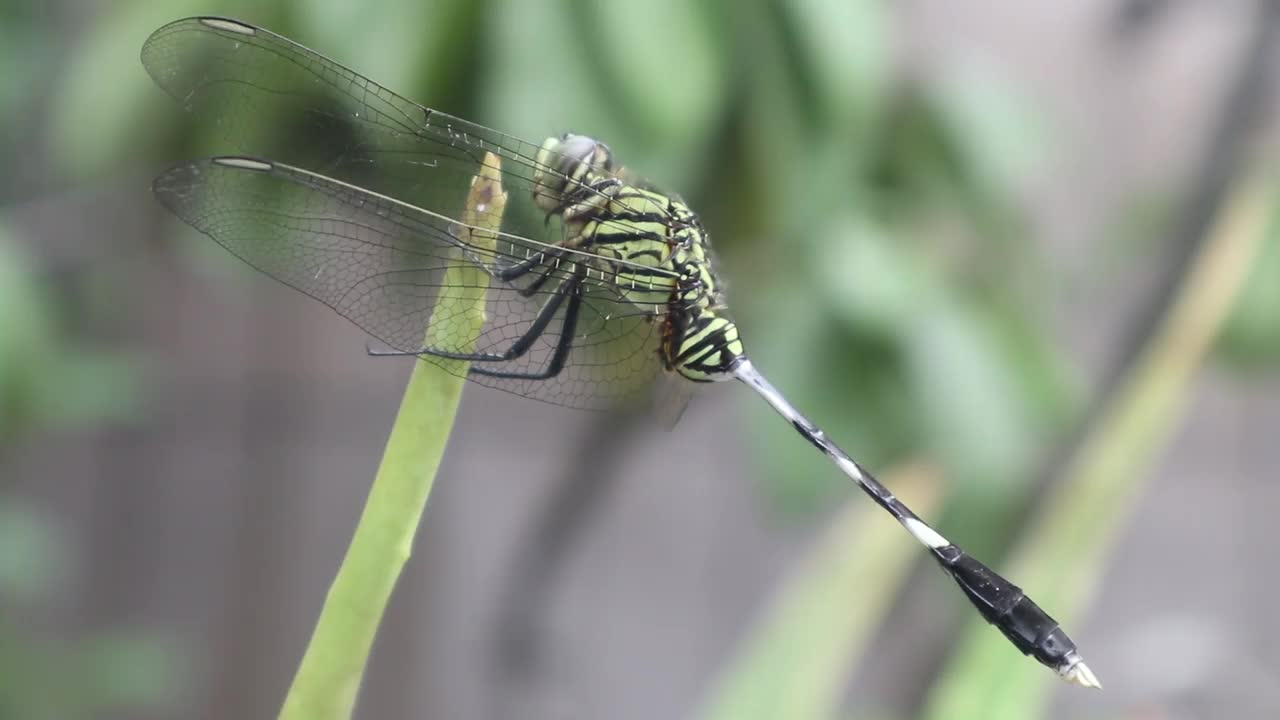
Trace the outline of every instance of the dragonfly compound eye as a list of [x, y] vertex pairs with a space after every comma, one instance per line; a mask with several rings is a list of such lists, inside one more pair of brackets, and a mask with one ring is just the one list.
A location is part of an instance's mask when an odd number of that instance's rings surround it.
[[542, 144], [535, 161], [538, 170], [534, 179], [536, 183], [535, 202], [543, 210], [552, 212], [573, 202], [565, 196], [572, 195], [570, 188], [593, 187], [611, 172], [613, 164], [612, 153], [606, 144], [584, 135], [566, 134], [560, 137], [550, 137]]
[[[605, 170], [610, 170], [612, 166], [612, 153], [606, 144], [584, 135], [566, 134], [559, 142], [559, 146], [555, 151], [563, 156], [562, 160], [568, 165], [587, 164], [590, 169]], [[570, 169], [566, 167], [561, 169]]]

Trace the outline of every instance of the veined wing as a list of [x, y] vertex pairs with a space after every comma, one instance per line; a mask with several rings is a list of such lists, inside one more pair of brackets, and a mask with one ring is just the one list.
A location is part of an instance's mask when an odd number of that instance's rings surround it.
[[[473, 363], [469, 380], [572, 408], [604, 408], [644, 396], [660, 368], [661, 308], [639, 308], [621, 299], [597, 255], [572, 251], [551, 255], [557, 248], [507, 233], [499, 234], [491, 250], [470, 242], [458, 215], [446, 216], [332, 178], [281, 163], [242, 157], [221, 157], [179, 165], [155, 179], [154, 193], [170, 210], [258, 270], [322, 302], [397, 352], [420, 353], [428, 324], [437, 324], [443, 345], [433, 350], [500, 355], [526, 341], [519, 354], [504, 360]], [[483, 268], [491, 277], [486, 295], [486, 322], [478, 334], [468, 323], [457, 323], [457, 333], [450, 335], [450, 318], [432, 317], [442, 298], [473, 298], [477, 288], [446, 284], [447, 270], [462, 263]], [[538, 378], [559, 353], [566, 353], [555, 376]], [[528, 270], [503, 280], [503, 272], [524, 263]], [[546, 252], [533, 264], [523, 262], [533, 253]], [[453, 371], [456, 363], [437, 363]]]
[[306, 169], [449, 216], [457, 209], [486, 151], [502, 156], [503, 183], [510, 196], [503, 229], [552, 244], [562, 241], [565, 232], [558, 219], [550, 219], [532, 203], [534, 191], [555, 193], [581, 186], [537, 161], [539, 145], [422, 106], [301, 45], [269, 31], [234, 20], [212, 17], [194, 17], [170, 23], [152, 34], [142, 49], [142, 62], [158, 84], [193, 113], [216, 126], [236, 153], [264, 157]]

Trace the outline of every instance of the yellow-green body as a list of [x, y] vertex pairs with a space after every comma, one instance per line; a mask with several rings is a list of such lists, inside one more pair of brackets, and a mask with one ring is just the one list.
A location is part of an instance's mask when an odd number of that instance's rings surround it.
[[577, 134], [546, 139], [535, 162], [542, 170], [536, 179], [535, 203], [550, 215], [559, 215], [567, 228], [564, 246], [590, 252], [597, 260], [595, 270], [610, 278], [621, 298], [661, 319], [664, 342], [661, 350], [666, 367], [695, 382], [723, 380], [745, 355], [736, 325], [727, 315], [713, 267], [709, 237], [695, 213], [679, 198], [628, 179], [614, 170], [611, 151], [605, 144]]

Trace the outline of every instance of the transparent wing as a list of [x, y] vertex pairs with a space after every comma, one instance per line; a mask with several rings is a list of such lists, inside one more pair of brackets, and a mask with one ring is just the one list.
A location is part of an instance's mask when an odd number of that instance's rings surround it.
[[[142, 49], [142, 62], [158, 84], [202, 120], [215, 126], [234, 151], [271, 159], [267, 173], [208, 161], [178, 167], [156, 180], [156, 194], [171, 210], [257, 268], [325, 303], [397, 351], [415, 352], [438, 300], [468, 289], [441, 287], [449, 263], [470, 262], [496, 276], [488, 294], [489, 320], [479, 337], [453, 337], [459, 347], [475, 343], [475, 352], [501, 354], [541, 327], [535, 339], [514, 358], [474, 364], [471, 380], [552, 402], [578, 407], [601, 407], [640, 394], [641, 386], [657, 373], [661, 306], [641, 309], [621, 302], [608, 273], [627, 263], [599, 266], [571, 250], [541, 256], [565, 240], [564, 226], [534, 205], [537, 180], [573, 187], [559, 173], [536, 162], [539, 146], [419, 105], [306, 48], [269, 31], [226, 18], [196, 17], [171, 23], [154, 32]], [[497, 252], [483, 257], [460, 245], [456, 229], [468, 188], [487, 151], [500, 155], [507, 200]], [[579, 298], [573, 319], [571, 351], [555, 379], [538, 378], [563, 349], [570, 304], [563, 300], [548, 313], [547, 302], [571, 287]], [[496, 275], [531, 258], [535, 261], [531, 274], [505, 282]], [[575, 284], [573, 272], [587, 264], [585, 281]]]
[[564, 176], [536, 162], [539, 146], [414, 103], [349, 69], [286, 38], [239, 21], [213, 17], [193, 17], [168, 24], [151, 35], [142, 48], [142, 62], [157, 83], [192, 113], [217, 127], [235, 153], [263, 157], [313, 171], [447, 215], [456, 210], [486, 151], [502, 156], [503, 183], [510, 196], [504, 230], [554, 244], [564, 236], [557, 219], [551, 221], [532, 203], [538, 177], [560, 185]]
[[[553, 403], [580, 408], [606, 408], [647, 397], [653, 378], [662, 371], [660, 308], [639, 308], [622, 300], [596, 256], [575, 252], [538, 256], [554, 248], [517, 236], [501, 233], [492, 247], [476, 246], [455, 215], [445, 216], [319, 174], [279, 163], [243, 157], [221, 157], [180, 165], [156, 178], [153, 192], [167, 208], [255, 268], [325, 304], [395, 350], [406, 353], [422, 353], [426, 329], [435, 326], [436, 352], [473, 352], [500, 357], [527, 342], [516, 356], [472, 363], [472, 381]], [[462, 263], [483, 269], [490, 277], [486, 298], [486, 322], [478, 331], [466, 323], [432, 315], [443, 298], [473, 298], [477, 289], [444, 282], [449, 269]], [[456, 364], [426, 353], [421, 357], [456, 372]], [[555, 376], [540, 377], [566, 351]], [[507, 279], [503, 274], [523, 265], [526, 271]]]

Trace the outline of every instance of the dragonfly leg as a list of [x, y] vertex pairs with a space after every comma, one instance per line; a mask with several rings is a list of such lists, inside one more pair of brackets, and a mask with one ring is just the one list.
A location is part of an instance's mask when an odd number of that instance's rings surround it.
[[557, 260], [563, 255], [563, 248], [558, 247], [551, 251], [539, 251], [530, 257], [506, 267], [492, 272], [492, 276], [504, 282], [510, 282], [518, 279], [528, 274], [541, 266], [555, 269], [555, 262], [548, 263], [548, 259]]
[[[559, 266], [559, 261], [564, 253], [564, 249], [559, 249], [552, 254], [556, 262], [548, 263], [544, 261], [543, 267], [534, 281], [529, 284], [525, 287], [517, 290], [518, 294], [523, 297], [530, 297], [538, 292]], [[519, 273], [518, 277], [529, 273], [532, 269], [527, 269]], [[500, 276], [500, 279], [507, 279]]]
[[576, 285], [568, 290], [572, 295], [567, 306], [558, 342], [552, 356], [543, 370], [529, 373], [497, 371], [474, 367], [470, 368], [470, 373], [487, 377], [506, 379], [519, 379], [540, 380], [556, 377], [563, 369], [572, 346], [583, 296], [577, 291], [581, 283], [580, 278]]
[[393, 350], [370, 350], [369, 355], [382, 356], [427, 355], [452, 360], [466, 360], [472, 363], [501, 363], [508, 360], [514, 360], [525, 354], [538, 338], [542, 336], [554, 318], [568, 292], [576, 293], [576, 288], [579, 282], [569, 278], [544, 303], [527, 330], [503, 352], [457, 352], [430, 347], [421, 347], [411, 351]]
[[[581, 300], [579, 290], [584, 277], [581, 271], [571, 278], [564, 281], [540, 309], [526, 331], [505, 350], [501, 352], [464, 353], [424, 347], [414, 351], [368, 351], [371, 356], [428, 356], [473, 362], [503, 362], [517, 359], [526, 354], [536, 340], [544, 334], [568, 295], [571, 299], [562, 326], [562, 336], [549, 365], [555, 364], [558, 357], [561, 367], [569, 349], [561, 347], [573, 333]], [[490, 371], [482, 372], [472, 369], [479, 374], [490, 374]]]

